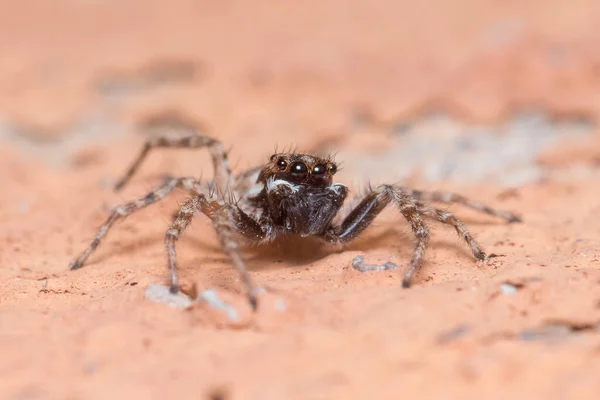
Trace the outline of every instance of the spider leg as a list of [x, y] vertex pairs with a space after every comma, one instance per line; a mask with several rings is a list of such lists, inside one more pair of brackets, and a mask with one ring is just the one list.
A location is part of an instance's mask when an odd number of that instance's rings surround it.
[[510, 223], [515, 222], [522, 222], [522, 219], [518, 216], [507, 211], [493, 209], [485, 204], [471, 200], [461, 195], [449, 192], [428, 191], [424, 191], [408, 189], [403, 189], [416, 200], [427, 202], [436, 202], [448, 204], [456, 203], [487, 214], [505, 219]]
[[110, 214], [106, 221], [100, 227], [94, 239], [91, 243], [76, 259], [71, 265], [70, 269], [73, 270], [83, 267], [88, 258], [98, 247], [103, 239], [108, 233], [112, 226], [118, 221], [132, 214], [137, 211], [162, 200], [176, 188], [179, 187], [189, 191], [194, 191], [195, 187], [199, 186], [199, 183], [192, 178], [170, 178], [167, 182], [140, 199], [126, 203], [116, 207]]
[[236, 191], [242, 193], [246, 192], [252, 188], [256, 184], [259, 174], [263, 168], [263, 166], [257, 166], [259, 167], [254, 167], [244, 171], [235, 176], [235, 186]]
[[334, 243], [348, 243], [362, 233], [373, 221], [380, 212], [390, 203], [394, 203], [409, 224], [417, 240], [409, 270], [405, 274], [403, 281], [403, 287], [409, 287], [412, 281], [412, 277], [421, 266], [424, 253], [429, 241], [430, 236], [429, 229], [423, 219], [416, 200], [401, 188], [388, 185], [382, 185], [366, 196], [348, 215], [339, 226], [326, 230], [322, 236], [324, 240]]
[[222, 199], [226, 190], [233, 187], [233, 179], [226, 152], [223, 147], [222, 143], [210, 137], [192, 134], [180, 137], [156, 136], [148, 139], [145, 143], [141, 151], [121, 180], [115, 186], [115, 190], [120, 190], [128, 182], [138, 169], [145, 158], [152, 148], [162, 147], [171, 148], [197, 148], [208, 147], [211, 154], [215, 175], [215, 182], [217, 189], [217, 195]]
[[442, 223], [454, 227], [458, 235], [463, 238], [469, 247], [470, 247], [475, 258], [479, 260], [485, 260], [486, 255], [482, 248], [472, 236], [464, 225], [452, 214], [443, 210], [437, 209], [424, 204], [421, 202], [417, 202], [418, 211], [423, 215], [434, 219]]
[[268, 231], [238, 207], [222, 200], [210, 201], [202, 194], [196, 194], [189, 199], [180, 209], [165, 236], [165, 242], [167, 251], [170, 280], [170, 291], [176, 294], [179, 290], [179, 283], [177, 273], [176, 251], [175, 244], [191, 221], [196, 210], [200, 210], [212, 220], [223, 250], [230, 258], [234, 266], [238, 272], [247, 292], [248, 300], [255, 311], [258, 304], [256, 287], [247, 269], [241, 254], [236, 235], [240, 235], [248, 240], [261, 241], [267, 237]]

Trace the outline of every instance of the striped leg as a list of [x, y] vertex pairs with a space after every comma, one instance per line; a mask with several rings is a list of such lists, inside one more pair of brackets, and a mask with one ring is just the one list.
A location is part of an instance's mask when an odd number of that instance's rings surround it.
[[233, 179], [226, 152], [221, 142], [206, 136], [202, 136], [193, 134], [180, 137], [157, 136], [148, 139], [138, 156], [120, 181], [115, 185], [115, 190], [120, 190], [131, 178], [139, 168], [145, 158], [152, 148], [160, 147], [171, 148], [197, 148], [208, 147], [211, 154], [215, 175], [215, 182], [219, 198], [223, 198], [228, 189], [233, 188]]
[[335, 227], [325, 232], [323, 239], [330, 242], [345, 243], [349, 242], [362, 233], [373, 221], [376, 217], [388, 204], [393, 203], [398, 209], [409, 224], [417, 241], [410, 266], [403, 279], [403, 287], [410, 287], [414, 275], [421, 266], [424, 253], [429, 241], [430, 236], [429, 229], [425, 223], [419, 210], [416, 200], [407, 193], [404, 189], [390, 185], [382, 185], [368, 195], [348, 214], [339, 227]]
[[436, 202], [449, 204], [454, 203], [460, 204], [478, 211], [494, 216], [502, 218], [510, 222], [522, 222], [520, 217], [512, 213], [506, 211], [494, 209], [482, 203], [470, 200], [463, 196], [449, 192], [423, 191], [408, 189], [403, 189], [408, 193], [416, 200], [427, 202]]
[[234, 266], [238, 272], [245, 287], [249, 301], [253, 309], [257, 309], [257, 293], [256, 288], [248, 272], [240, 252], [239, 245], [236, 235], [240, 235], [251, 241], [262, 241], [266, 236], [266, 231], [253, 219], [236, 206], [220, 200], [216, 201], [209, 201], [204, 194], [197, 194], [189, 199], [180, 209], [165, 236], [165, 243], [167, 251], [170, 282], [170, 289], [172, 293], [177, 293], [180, 287], [177, 273], [176, 242], [191, 222], [196, 210], [200, 210], [212, 220], [223, 249], [230, 258]]
[[[403, 279], [403, 287], [409, 287], [415, 274], [421, 266], [424, 253], [429, 241], [429, 230], [422, 217], [428, 217], [453, 227], [456, 231], [465, 241], [470, 248], [475, 258], [479, 260], [484, 260], [486, 255], [482, 248], [475, 240], [462, 223], [451, 213], [431, 207], [415, 199], [422, 193], [389, 185], [382, 185], [368, 195], [345, 217], [340, 226], [331, 229], [325, 233], [324, 239], [330, 242], [347, 243], [362, 233], [372, 222], [381, 211], [391, 202], [395, 205], [410, 224], [417, 241], [410, 266]], [[480, 207], [485, 212], [489, 212]]]
[[94, 239], [91, 243], [76, 259], [71, 265], [70, 269], [74, 270], [82, 267], [88, 258], [98, 247], [113, 225], [118, 221], [130, 215], [139, 210], [157, 202], [163, 199], [172, 192], [175, 188], [180, 187], [191, 193], [195, 193], [199, 191], [200, 185], [194, 178], [174, 178], [167, 181], [167, 182], [142, 198], [119, 206], [112, 211], [107, 219], [100, 227]]
[[428, 206], [420, 202], [417, 202], [418, 209], [421, 214], [434, 219], [444, 224], [452, 226], [460, 237], [464, 239], [467, 244], [470, 248], [475, 258], [479, 260], [485, 260], [486, 255], [481, 246], [476, 241], [468, 231], [466, 227], [452, 214], [448, 212]]

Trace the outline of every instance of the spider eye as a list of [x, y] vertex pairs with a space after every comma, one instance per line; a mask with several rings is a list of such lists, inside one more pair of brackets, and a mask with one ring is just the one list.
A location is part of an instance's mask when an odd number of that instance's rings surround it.
[[329, 171], [331, 175], [335, 174], [337, 171], [337, 166], [334, 164], [330, 164], [329, 167]]
[[324, 175], [327, 170], [327, 168], [325, 165], [321, 164], [318, 164], [313, 167], [312, 174], [318, 176]]
[[291, 164], [290, 170], [292, 175], [293, 176], [297, 178], [301, 178], [306, 176], [308, 172], [308, 169], [305, 163], [299, 161]]
[[287, 163], [284, 159], [279, 159], [276, 164], [278, 169], [282, 171], [286, 169], [288, 164]]

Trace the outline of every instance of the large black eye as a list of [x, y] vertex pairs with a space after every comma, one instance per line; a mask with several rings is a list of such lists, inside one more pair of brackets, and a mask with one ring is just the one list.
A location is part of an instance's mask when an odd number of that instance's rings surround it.
[[335, 174], [337, 171], [337, 166], [334, 164], [330, 164], [329, 167], [329, 171], [331, 175]]
[[325, 174], [327, 170], [327, 168], [325, 165], [321, 164], [318, 164], [313, 167], [312, 174], [316, 176], [320, 176]]
[[305, 163], [299, 161], [291, 164], [290, 169], [292, 176], [299, 178], [306, 176], [308, 172], [308, 169]]
[[287, 162], [283, 159], [279, 159], [276, 164], [278, 169], [282, 171], [286, 169], [287, 167]]

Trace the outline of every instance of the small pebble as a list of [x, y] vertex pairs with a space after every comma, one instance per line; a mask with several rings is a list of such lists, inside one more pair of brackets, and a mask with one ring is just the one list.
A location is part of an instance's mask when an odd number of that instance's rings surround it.
[[199, 294], [197, 299], [193, 299], [180, 291], [176, 294], [172, 294], [167, 286], [156, 284], [150, 284], [145, 291], [145, 298], [152, 301], [166, 304], [177, 309], [186, 309], [190, 307], [195, 303], [202, 301], [206, 302], [209, 306], [216, 310], [224, 311], [230, 321], [234, 322], [238, 322], [242, 319], [236, 309], [231, 305], [222, 300], [219, 296], [217, 291], [213, 289], [209, 289], [204, 291]]
[[397, 265], [394, 263], [389, 261], [381, 265], [372, 265], [364, 263], [364, 256], [360, 255], [354, 258], [352, 263], [352, 267], [357, 270], [361, 272], [377, 271], [381, 271], [392, 270], [397, 269]]
[[225, 311], [229, 320], [233, 322], [237, 322], [241, 320], [240, 315], [234, 307], [220, 299], [216, 290], [212, 289], [208, 289], [200, 293], [197, 300], [202, 300], [206, 302], [215, 309]]
[[518, 290], [519, 289], [515, 286], [511, 284], [508, 283], [504, 283], [500, 285], [500, 288], [503, 294], [506, 295], [511, 295], [517, 292]]
[[152, 301], [166, 304], [174, 308], [180, 309], [184, 309], [190, 307], [194, 301], [190, 297], [183, 293], [179, 292], [175, 294], [171, 293], [169, 287], [163, 285], [157, 284], [149, 284], [145, 292], [145, 298]]

